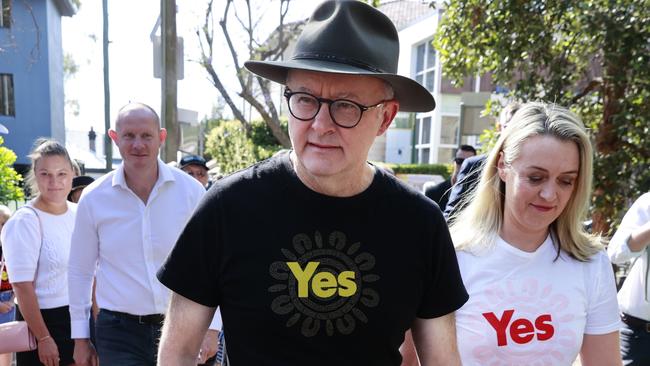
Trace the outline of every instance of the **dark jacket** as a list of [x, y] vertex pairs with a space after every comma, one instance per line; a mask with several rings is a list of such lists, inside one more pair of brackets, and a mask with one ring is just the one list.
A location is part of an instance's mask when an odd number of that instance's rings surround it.
[[464, 207], [462, 201], [468, 193], [475, 189], [480, 179], [483, 166], [487, 156], [483, 154], [467, 158], [463, 163], [457, 176], [456, 183], [451, 190], [447, 204], [444, 210], [444, 215], [447, 220], [455, 213], [459, 211]]

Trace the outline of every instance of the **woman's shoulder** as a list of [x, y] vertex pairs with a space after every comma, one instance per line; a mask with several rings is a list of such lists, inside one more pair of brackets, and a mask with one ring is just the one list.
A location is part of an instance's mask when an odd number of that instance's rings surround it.
[[605, 270], [610, 272], [612, 269], [609, 258], [606, 253], [604, 249], [597, 251], [593, 254], [586, 260], [582, 261], [570, 256], [568, 253], [563, 250], [561, 256], [563, 261], [567, 261], [574, 265], [581, 267], [590, 275], [588, 276], [594, 275]]
[[15, 238], [18, 239], [23, 237], [26, 235], [28, 236], [38, 232], [39, 228], [39, 220], [36, 211], [30, 207], [21, 207], [16, 210], [5, 224], [2, 231], [3, 245], [7, 245], [5, 243], [11, 241], [7, 239]]
[[15, 223], [27, 221], [32, 221], [38, 218], [38, 214], [35, 208], [29, 203], [20, 207], [15, 211], [7, 222], [6, 225], [10, 224], [11, 222]]

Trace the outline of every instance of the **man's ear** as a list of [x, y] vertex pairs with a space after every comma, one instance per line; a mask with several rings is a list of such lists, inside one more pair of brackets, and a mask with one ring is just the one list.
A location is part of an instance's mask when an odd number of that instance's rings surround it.
[[118, 135], [116, 131], [112, 129], [109, 129], [108, 133], [111, 140], [117, 144], [118, 140]]
[[504, 154], [502, 150], [499, 154], [497, 165], [497, 168], [500, 179], [505, 182], [507, 173], [506, 172], [507, 167], [505, 163]]
[[394, 119], [396, 115], [399, 110], [399, 103], [396, 99], [391, 101], [385, 102], [382, 112], [381, 116], [383, 119], [379, 129], [377, 133], [377, 137], [378, 136], [382, 135], [388, 128]]
[[167, 136], [167, 132], [165, 128], [161, 128], [159, 132], [160, 143], [163, 144], [165, 141]]

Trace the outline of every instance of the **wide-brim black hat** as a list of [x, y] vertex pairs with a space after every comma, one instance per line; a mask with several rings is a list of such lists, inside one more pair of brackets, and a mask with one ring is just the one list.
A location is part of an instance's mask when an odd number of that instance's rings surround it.
[[360, 1], [336, 0], [323, 2], [311, 16], [298, 39], [292, 57], [287, 61], [247, 61], [244, 66], [257, 75], [285, 85], [289, 70], [294, 69], [343, 74], [372, 76], [384, 80], [390, 84], [400, 105], [400, 110], [414, 112], [426, 112], [435, 108], [435, 100], [430, 92], [414, 80], [397, 74], [399, 54], [399, 40], [397, 31], [390, 19], [378, 10]]

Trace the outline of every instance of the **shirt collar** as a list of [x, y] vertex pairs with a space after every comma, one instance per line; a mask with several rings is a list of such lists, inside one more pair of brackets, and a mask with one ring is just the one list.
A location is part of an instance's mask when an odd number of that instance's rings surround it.
[[[158, 165], [158, 178], [154, 186], [162, 185], [167, 182], [172, 182], [176, 180], [171, 170], [172, 168], [166, 164], [159, 158], [157, 159]], [[123, 188], [128, 188], [125, 177], [124, 172], [124, 164], [120, 164], [115, 173], [112, 179], [112, 187], [119, 186]]]

